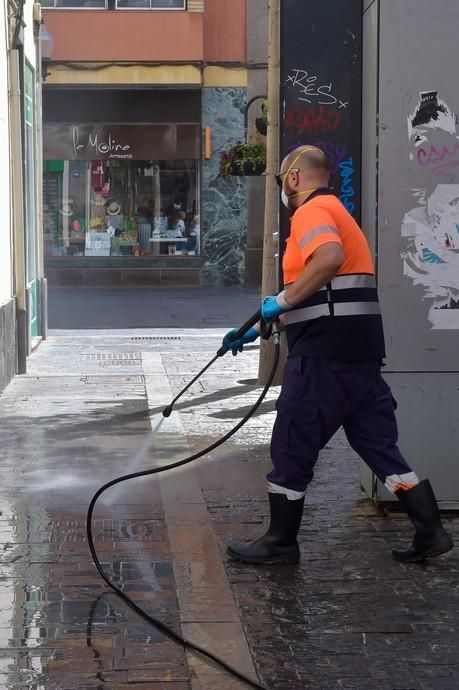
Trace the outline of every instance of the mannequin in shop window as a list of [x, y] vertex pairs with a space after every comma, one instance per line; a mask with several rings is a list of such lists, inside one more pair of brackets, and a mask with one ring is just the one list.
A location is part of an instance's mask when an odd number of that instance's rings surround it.
[[[176, 238], [184, 238], [186, 234], [186, 230], [185, 221], [186, 216], [185, 212], [181, 211], [176, 214], [174, 227], [175, 233]], [[180, 252], [182, 248], [182, 243], [178, 242], [176, 244], [176, 252]]]
[[199, 229], [200, 221], [197, 213], [192, 220], [190, 229], [188, 235], [187, 248], [188, 254], [195, 254], [197, 249], [197, 245], [199, 233]]

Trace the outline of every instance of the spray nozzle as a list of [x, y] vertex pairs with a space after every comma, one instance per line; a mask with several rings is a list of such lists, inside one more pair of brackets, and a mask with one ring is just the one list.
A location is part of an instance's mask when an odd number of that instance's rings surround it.
[[172, 412], [172, 405], [167, 405], [162, 412], [163, 417], [166, 418], [170, 417], [170, 416]]

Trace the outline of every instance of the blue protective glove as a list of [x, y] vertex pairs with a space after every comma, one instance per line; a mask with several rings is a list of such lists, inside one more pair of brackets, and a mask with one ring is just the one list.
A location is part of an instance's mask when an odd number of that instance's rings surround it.
[[236, 356], [238, 352], [243, 352], [243, 346], [247, 344], [255, 341], [260, 335], [260, 331], [256, 327], [252, 327], [240, 338], [237, 340], [232, 340], [230, 335], [237, 333], [238, 329], [233, 329], [226, 334], [222, 342], [222, 346], [227, 349], [232, 351], [233, 355]]
[[267, 324], [279, 317], [283, 313], [292, 308], [292, 306], [287, 301], [285, 297], [285, 290], [278, 294], [266, 297], [264, 299], [261, 306], [261, 312], [262, 318]]

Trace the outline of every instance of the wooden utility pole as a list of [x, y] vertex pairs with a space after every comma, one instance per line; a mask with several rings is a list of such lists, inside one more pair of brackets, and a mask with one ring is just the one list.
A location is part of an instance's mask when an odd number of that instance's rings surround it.
[[[280, 105], [279, 101], [280, 87], [280, 0], [269, 0], [268, 7], [269, 26], [268, 47], [268, 120], [267, 144], [266, 187], [264, 226], [262, 281], [262, 296], [276, 293], [278, 289], [277, 270], [275, 258], [275, 253], [279, 250], [273, 236], [279, 231], [279, 191], [274, 176], [278, 170], [279, 162], [279, 113]], [[264, 385], [271, 369], [273, 356], [273, 346], [271, 340], [267, 341], [262, 340], [260, 349], [259, 372], [259, 383]], [[282, 371], [282, 367], [280, 364], [276, 382], [278, 384]]]

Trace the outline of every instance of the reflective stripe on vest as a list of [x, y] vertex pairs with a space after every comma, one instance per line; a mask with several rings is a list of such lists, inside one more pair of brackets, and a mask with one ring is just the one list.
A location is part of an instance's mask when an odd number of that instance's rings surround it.
[[[346, 289], [363, 288], [376, 288], [376, 279], [374, 275], [364, 274], [349, 274], [347, 275], [339, 275], [334, 278], [329, 285], [331, 284], [331, 289], [334, 290]], [[325, 286], [319, 291], [326, 291], [329, 286]]]
[[[349, 274], [337, 276], [328, 284], [322, 288], [310, 298], [297, 307], [284, 314], [285, 326], [324, 317], [379, 315], [381, 314], [376, 288], [376, 279], [374, 275], [366, 274]], [[346, 301], [346, 294], [347, 290], [352, 290], [353, 301]], [[307, 303], [313, 298], [316, 304]], [[360, 302], [358, 298], [360, 290], [362, 293]]]
[[[381, 313], [379, 303], [375, 302], [355, 302], [353, 303], [334, 303], [334, 317], [343, 316], [374, 315], [378, 315]], [[320, 305], [294, 310], [285, 313], [285, 324], [287, 325], [315, 319], [324, 316], [330, 316], [330, 309], [328, 303]]]

